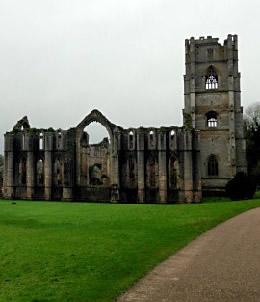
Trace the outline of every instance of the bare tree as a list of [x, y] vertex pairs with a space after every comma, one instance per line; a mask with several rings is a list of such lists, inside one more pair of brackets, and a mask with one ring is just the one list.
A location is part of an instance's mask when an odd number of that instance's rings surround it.
[[246, 108], [245, 121], [246, 130], [247, 148], [248, 173], [256, 178], [257, 185], [260, 185], [260, 102], [258, 102]]

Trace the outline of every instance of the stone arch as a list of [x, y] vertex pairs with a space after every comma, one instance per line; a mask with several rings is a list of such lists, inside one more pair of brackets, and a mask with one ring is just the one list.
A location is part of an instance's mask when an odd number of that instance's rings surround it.
[[177, 158], [176, 154], [172, 153], [169, 157], [169, 163], [168, 167], [169, 171], [168, 170], [169, 176], [169, 188], [171, 189], [175, 189], [177, 188], [179, 184], [178, 177], [179, 171], [179, 167]]
[[[110, 140], [109, 147], [108, 145], [109, 151], [107, 164], [108, 174], [104, 174], [105, 178], [103, 184], [114, 186], [117, 189], [119, 185], [118, 157], [118, 144], [120, 144], [120, 132], [117, 126], [111, 123], [102, 113], [97, 110], [92, 110], [90, 114], [84, 118], [82, 122], [76, 127], [77, 135], [76, 133], [77, 147], [77, 154], [76, 158], [77, 172], [77, 186], [90, 185], [90, 177], [89, 172], [90, 164], [88, 161], [89, 156], [87, 151], [88, 143], [84, 146], [85, 150], [82, 150], [82, 136], [84, 136], [84, 129], [93, 122], [98, 123], [105, 128], [108, 133]], [[85, 175], [81, 173], [82, 171], [82, 166], [84, 169], [83, 161], [86, 167]], [[83, 154], [85, 159], [82, 159], [82, 154]]]
[[206, 69], [205, 74], [205, 89], [207, 90], [218, 89], [219, 87], [219, 79], [220, 75], [218, 70], [217, 70], [215, 66], [211, 65]]
[[84, 118], [82, 122], [77, 126], [77, 129], [78, 133], [82, 133], [86, 127], [92, 123], [92, 122], [96, 122], [99, 123], [106, 128], [107, 132], [109, 133], [111, 145], [113, 146], [113, 132], [116, 126], [109, 121], [100, 111], [96, 110], [92, 110], [90, 114]]

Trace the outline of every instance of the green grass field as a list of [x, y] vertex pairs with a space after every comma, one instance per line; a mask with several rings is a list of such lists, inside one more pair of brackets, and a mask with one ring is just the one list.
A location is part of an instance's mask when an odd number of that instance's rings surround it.
[[223, 221], [237, 214], [260, 205], [260, 199], [236, 202], [232, 202], [221, 199], [216, 200], [212, 198], [201, 204], [182, 205], [100, 204], [16, 201], [14, 206], [11, 201], [0, 201], [0, 301], [26, 301], [78, 301], [112, 301], [120, 294], [161, 261], [184, 246], [201, 233], [213, 227]]

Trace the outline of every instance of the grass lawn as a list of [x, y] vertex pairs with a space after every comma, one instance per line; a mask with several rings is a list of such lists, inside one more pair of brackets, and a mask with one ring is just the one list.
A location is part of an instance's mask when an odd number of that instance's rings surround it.
[[133, 284], [156, 264], [181, 248], [201, 233], [229, 218], [248, 209], [260, 206], [260, 198], [247, 201], [233, 202], [222, 199], [216, 200], [212, 198], [201, 204], [181, 205], [101, 204], [16, 201], [14, 206], [11, 201], [0, 201], [0, 301], [24, 302], [35, 301], [74, 301], [79, 302], [92, 301], [112, 301], [123, 291]]

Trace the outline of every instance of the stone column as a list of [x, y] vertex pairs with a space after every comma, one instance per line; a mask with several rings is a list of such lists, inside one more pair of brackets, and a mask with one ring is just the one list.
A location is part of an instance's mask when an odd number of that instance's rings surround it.
[[189, 203], [193, 202], [193, 169], [192, 150], [192, 132], [187, 130], [184, 134], [184, 185], [185, 203]]
[[44, 183], [45, 189], [44, 193], [45, 197], [45, 200], [51, 200], [52, 194], [52, 173], [53, 169], [52, 160], [53, 138], [52, 134], [50, 133], [44, 133]]
[[164, 131], [160, 131], [158, 134], [159, 163], [159, 199], [160, 203], [166, 203], [167, 201], [167, 168], [166, 149], [166, 132]]
[[111, 192], [111, 201], [114, 202], [118, 202], [120, 199], [120, 190], [119, 171], [119, 165], [118, 161], [119, 159], [118, 155], [120, 150], [120, 132], [115, 129], [113, 135], [113, 140], [111, 143], [112, 147], [111, 166], [111, 176], [112, 184], [111, 182], [112, 187]]
[[81, 147], [80, 143], [81, 137], [83, 130], [79, 129], [77, 129], [76, 136], [76, 185], [79, 186], [81, 185], [81, 152]]
[[199, 131], [195, 131], [194, 136], [195, 134], [195, 143], [193, 147], [194, 151], [196, 152], [194, 158], [195, 162], [193, 168], [194, 170], [195, 168], [194, 179], [194, 188], [196, 191], [194, 194], [194, 202], [201, 202], [202, 195], [201, 188], [201, 165], [200, 146], [200, 135]]
[[14, 138], [12, 134], [5, 134], [5, 164], [4, 183], [4, 194], [5, 198], [10, 199], [11, 199], [15, 196], [13, 196], [14, 192], [14, 159], [13, 152]]
[[137, 135], [137, 160], [138, 180], [138, 202], [143, 203], [145, 200], [145, 189], [144, 170], [144, 133], [140, 130], [138, 130]]
[[26, 185], [27, 191], [26, 195], [27, 199], [32, 200], [34, 196], [35, 176], [35, 171], [34, 166], [35, 166], [34, 162], [34, 158], [33, 147], [34, 147], [33, 140], [33, 136], [26, 134], [25, 145], [25, 149], [27, 152], [26, 171]]
[[72, 201], [73, 199], [72, 181], [71, 176], [71, 168], [72, 170], [71, 164], [68, 159], [65, 159], [63, 164], [64, 170], [64, 176], [63, 187], [63, 191], [62, 200], [65, 201]]

